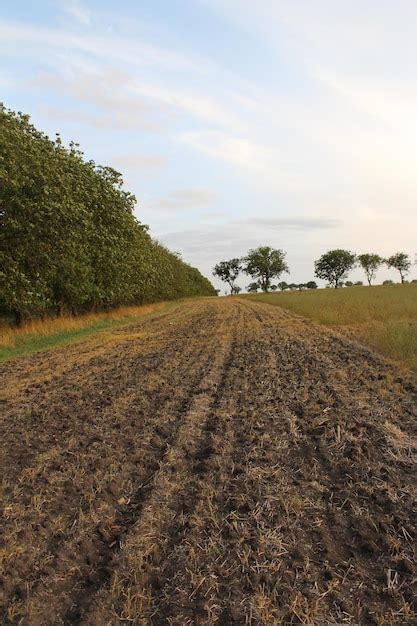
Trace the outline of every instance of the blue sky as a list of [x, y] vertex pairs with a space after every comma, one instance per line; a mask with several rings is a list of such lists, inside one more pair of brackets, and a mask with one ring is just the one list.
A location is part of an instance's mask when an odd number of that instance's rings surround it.
[[[129, 1], [45, 0], [12, 2], [3, 0], [0, 9], [0, 99], [10, 108], [30, 113], [35, 124], [50, 134], [60, 131], [65, 141], [73, 139], [98, 163], [114, 166], [124, 174], [127, 188], [138, 196], [137, 218], [150, 225], [152, 234], [209, 276], [216, 261], [244, 254], [251, 247], [266, 244], [287, 250], [291, 283], [313, 279], [313, 260], [329, 248], [345, 247], [357, 252], [376, 251], [385, 256], [401, 249], [414, 255], [417, 226], [417, 187], [416, 164], [417, 128], [417, 2], [405, 0], [335, 2], [330, 0], [152, 0]], [[377, 278], [395, 278], [393, 271], [383, 270]], [[363, 279], [358, 269], [351, 278]]]

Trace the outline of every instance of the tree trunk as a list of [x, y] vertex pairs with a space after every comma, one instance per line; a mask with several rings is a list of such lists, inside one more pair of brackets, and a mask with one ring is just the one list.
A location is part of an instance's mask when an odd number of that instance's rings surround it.
[[21, 311], [17, 309], [14, 310], [15, 324], [18, 328], [19, 327], [22, 325], [23, 320], [23, 316]]

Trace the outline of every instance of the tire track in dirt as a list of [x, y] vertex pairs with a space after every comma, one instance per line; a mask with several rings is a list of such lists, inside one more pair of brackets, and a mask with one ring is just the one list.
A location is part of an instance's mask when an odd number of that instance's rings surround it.
[[[15, 452], [13, 469], [26, 468], [31, 462], [34, 454], [38, 454], [42, 447], [43, 421], [48, 422], [51, 410], [55, 410], [59, 419], [65, 419], [65, 407], [72, 411], [78, 408], [73, 404], [78, 403], [84, 411], [99, 410], [111, 402], [116, 396], [124, 393], [130, 379], [134, 387], [142, 376], [151, 368], [156, 369], [175, 354], [175, 341], [188, 338], [194, 327], [199, 327], [205, 318], [204, 314], [195, 314], [193, 307], [190, 312], [186, 312], [183, 320], [176, 311], [164, 329], [154, 332], [148, 337], [142, 335], [155, 325], [155, 319], [119, 331], [120, 341], [105, 352], [97, 356], [93, 347], [93, 353], [86, 362], [78, 363], [76, 352], [73, 356], [73, 362], [62, 377], [61, 373], [46, 380], [37, 381], [36, 371], [38, 360], [42, 362], [45, 358], [43, 354], [28, 357], [28, 364], [21, 366], [21, 361], [5, 365], [1, 368], [5, 380], [2, 413], [3, 418], [0, 422], [0, 432], [3, 446], [9, 449], [9, 454]], [[15, 368], [19, 369], [19, 377], [30, 380], [22, 392], [26, 401], [22, 402], [22, 395], [14, 399], [16, 382]], [[51, 353], [53, 368], [60, 369], [60, 361], [65, 363], [68, 347]], [[123, 334], [134, 328], [139, 328], [141, 332], [139, 339], [123, 341]], [[33, 420], [30, 442], [25, 435], [28, 418]], [[24, 445], [16, 448], [16, 430], [20, 428]], [[144, 366], [141, 362], [144, 356], [154, 361], [151, 365]], [[14, 430], [10, 431], [8, 424], [9, 416], [13, 416]], [[11, 480], [17, 480], [15, 474], [7, 477]], [[171, 352], [165, 355], [163, 348]]]
[[[415, 624], [412, 584], [416, 578], [414, 545], [415, 533], [415, 477], [412, 454], [415, 443], [415, 386], [412, 379], [366, 348], [274, 307], [232, 298], [190, 303], [163, 318], [155, 336], [133, 337], [144, 328], [140, 325], [125, 330], [117, 344], [64, 369], [62, 376], [43, 383], [40, 389], [11, 395], [7, 420], [16, 416], [17, 429], [8, 435], [10, 444], [24, 432], [24, 425], [34, 415], [34, 452], [22, 469], [10, 467], [10, 476], [17, 476], [16, 486], [5, 493], [13, 511], [6, 526], [6, 538], [15, 558], [6, 571], [6, 623], [116, 625], [131, 623], [139, 625], [249, 625], [355, 623], [360, 625]], [[36, 379], [32, 363], [20, 366], [28, 375], [28, 390]], [[58, 428], [65, 420], [74, 431], [68, 442]], [[53, 532], [59, 518], [57, 506], [65, 508], [60, 532]], [[19, 514], [30, 530], [17, 526]], [[19, 582], [26, 576], [29, 589]]]
[[[115, 566], [110, 585], [97, 596], [94, 607], [85, 616], [81, 623], [92, 624], [112, 623], [115, 619], [123, 621], [134, 619], [133, 615], [150, 616], [154, 613], [152, 592], [161, 588], [167, 575], [159, 569], [159, 565], [173, 551], [180, 540], [182, 521], [193, 515], [206, 472], [205, 465], [214, 451], [210, 443], [214, 426], [213, 419], [219, 400], [224, 392], [225, 382], [236, 344], [232, 325], [226, 319], [221, 322], [216, 332], [216, 350], [200, 386], [196, 389], [192, 403], [180, 426], [176, 437], [166, 454], [164, 461], [153, 480], [153, 489], [123, 548], [123, 557]], [[128, 592], [131, 587], [135, 589], [134, 594]], [[118, 601], [115, 601], [115, 588], [117, 592]], [[132, 554], [135, 562], [129, 559]]]
[[[151, 468], [156, 468], [158, 464], [158, 454], [162, 455], [166, 445], [166, 441], [170, 436], [169, 431], [160, 433], [162, 442], [159, 447], [154, 443], [155, 435], [159, 430], [168, 428], [164, 416], [164, 412], [168, 413], [170, 422], [175, 424], [176, 416], [176, 404], [178, 404], [180, 412], [184, 410], [192, 397], [196, 384], [205, 375], [211, 356], [203, 341], [197, 350], [186, 345], [190, 337], [196, 337], [210, 333], [210, 324], [215, 323], [215, 316], [209, 317], [208, 331], [198, 331], [198, 324], [202, 325], [203, 317], [207, 327], [207, 310], [203, 316], [196, 316], [188, 328], [184, 337], [176, 337], [172, 345], [164, 344], [162, 353], [156, 353], [158, 363], [154, 362], [154, 353], [150, 354], [150, 362], [145, 360], [142, 370], [146, 373], [149, 369], [150, 374], [142, 381], [149, 399], [143, 407], [141, 387], [125, 403], [121, 392], [114, 396], [119, 405], [119, 411], [120, 419], [129, 417], [128, 409], [130, 404], [133, 410], [133, 423], [128, 427], [127, 437], [133, 436], [132, 430], [139, 426], [136, 403], [151, 414], [152, 418], [149, 422], [147, 438], [151, 440], [148, 455]], [[48, 546], [36, 530], [32, 533], [31, 545], [41, 544], [42, 550], [31, 557], [33, 572], [32, 576], [33, 582], [29, 587], [31, 597], [29, 601], [30, 608], [34, 615], [33, 619], [35, 624], [37, 606], [45, 603], [45, 599], [38, 599], [37, 594], [41, 597], [42, 593], [36, 588], [48, 587], [49, 594], [48, 603], [53, 604], [57, 602], [58, 590], [57, 584], [50, 580], [43, 567], [46, 560], [47, 566], [47, 571], [53, 571], [54, 576], [63, 581], [62, 585], [63, 591], [71, 575], [71, 569], [75, 569], [75, 577], [80, 567], [89, 570], [95, 569], [104, 556], [106, 549], [102, 547], [102, 539], [110, 543], [114, 541], [111, 530], [108, 538], [109, 531], [100, 522], [100, 518], [110, 517], [108, 525], [117, 526], [116, 522], [110, 524], [118, 494], [121, 495], [122, 489], [114, 490], [111, 483], [108, 490], [111, 493], [104, 493], [104, 505], [101, 509], [95, 504], [95, 500], [100, 500], [100, 494], [93, 493], [86, 507], [81, 507], [79, 513], [75, 518], [71, 508], [67, 516], [71, 516], [71, 521], [65, 522], [61, 521], [61, 525], [65, 528], [57, 539], [54, 535]], [[71, 472], [71, 466], [57, 467], [63, 455], [73, 465], [75, 474], [80, 473], [80, 463], [83, 463], [86, 472], [88, 472], [87, 460], [88, 456], [87, 446], [82, 450], [77, 449], [82, 439], [83, 427], [78, 425], [77, 437], [75, 443], [74, 452], [70, 452], [66, 446], [53, 457], [51, 462], [45, 462], [46, 466], [45, 471], [34, 473], [24, 477], [27, 484], [29, 478], [30, 485], [36, 485], [36, 497], [38, 502], [43, 498], [42, 491], [47, 495], [50, 490], [54, 475], [58, 474], [67, 475]], [[19, 564], [19, 559], [10, 555], [19, 555], [18, 542], [23, 535], [26, 539], [30, 534], [29, 530], [22, 528], [25, 516], [32, 525], [38, 526], [53, 523], [54, 512], [49, 506], [40, 516], [38, 511], [34, 510], [32, 501], [28, 500], [26, 506], [22, 496], [22, 486], [18, 484], [14, 500], [17, 504], [15, 515], [12, 515], [12, 505], [7, 512], [7, 518], [10, 523], [9, 528], [18, 521], [18, 527], [14, 533], [12, 528], [8, 547], [10, 552], [7, 556], [15, 571]], [[106, 403], [100, 422], [106, 423], [106, 415], [109, 415], [111, 430], [109, 434], [104, 432], [105, 438], [114, 437], [121, 438], [122, 433], [116, 418], [110, 414], [115, 411], [116, 403]], [[57, 503], [62, 504], [62, 492], [68, 497], [68, 492], [73, 487], [65, 481], [58, 485], [54, 492], [54, 499]], [[78, 521], [80, 517], [91, 517], [93, 522], [73, 537], [71, 532], [75, 523], [75, 531], [80, 525]], [[70, 554], [78, 551], [87, 552], [87, 558], [90, 562], [90, 568], [76, 561], [81, 559], [68, 558]], [[92, 396], [92, 400], [88, 405], [91, 415], [91, 409], [95, 410], [96, 403], [94, 399], [100, 393], [89, 386], [82, 398]], [[174, 402], [171, 402], [169, 395], [159, 390], [160, 382], [164, 385], [164, 380], [169, 381], [168, 389], [173, 390]], [[26, 579], [26, 584], [31, 583], [27, 565], [23, 560], [20, 579]], [[113, 460], [112, 471], [118, 473], [116, 484], [121, 481], [123, 474], [123, 466], [118, 463], [116, 468]], [[132, 449], [137, 459], [139, 451], [143, 449], [140, 430], [136, 448]], [[25, 588], [17, 587], [17, 601], [29, 594]], [[100, 477], [106, 491], [105, 468], [107, 462], [104, 458], [97, 461], [103, 461], [104, 468]], [[56, 419], [54, 412], [54, 394], [52, 394], [50, 408], [52, 419]], [[93, 424], [93, 439], [97, 439], [97, 425]], [[110, 440], [108, 448], [113, 456], [116, 452]], [[69, 405], [69, 411], [77, 411], [77, 404]], [[84, 402], [81, 406], [85, 414], [89, 415]], [[191, 378], [187, 382], [188, 388], [184, 385], [184, 376]], [[44, 475], [52, 472], [52, 479], [45, 479]], [[86, 542], [80, 540], [79, 536], [87, 535]], [[52, 553], [58, 553], [59, 557], [51, 560]], [[96, 442], [89, 439], [88, 444], [93, 447]], [[68, 544], [63, 550], [61, 545], [63, 541]], [[180, 360], [175, 368], [174, 364], [179, 355]], [[103, 534], [104, 538], [97, 535], [97, 529]], [[72, 498], [79, 497], [77, 493], [72, 493]], [[59, 602], [61, 610], [63, 603], [62, 597]], [[156, 377], [156, 382], [152, 384], [152, 376]], [[139, 378], [135, 377], [134, 382], [136, 386]], [[47, 584], [42, 580], [46, 574]], [[110, 373], [105, 376], [112, 376], [113, 366]], [[56, 393], [59, 403], [59, 389]], [[140, 471], [142, 474], [142, 463], [140, 463]], [[25, 553], [25, 562], [29, 555]], [[44, 571], [40, 578], [38, 573]], [[83, 489], [89, 487], [88, 482]], [[33, 590], [37, 592], [33, 598]], [[112, 428], [115, 421], [116, 429]], [[38, 623], [43, 623], [41, 617]], [[59, 575], [60, 569], [64, 573]], [[102, 448], [103, 443], [98, 441]], [[186, 344], [181, 344], [184, 339]], [[25, 514], [22, 520], [22, 512]], [[33, 545], [30, 550], [34, 551]], [[13, 501], [9, 500], [11, 506]]]

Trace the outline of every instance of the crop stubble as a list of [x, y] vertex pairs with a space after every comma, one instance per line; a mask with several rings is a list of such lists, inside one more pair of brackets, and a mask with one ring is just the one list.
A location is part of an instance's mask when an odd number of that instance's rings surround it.
[[415, 479], [413, 459], [415, 448], [415, 387], [412, 380], [366, 348], [279, 309], [245, 300], [224, 299], [195, 301], [155, 318], [115, 332], [113, 342], [69, 347], [4, 365], [1, 370], [7, 388], [2, 397], [1, 442], [4, 464], [3, 621], [37, 626], [67, 624], [100, 625], [115, 624], [324, 624], [333, 622], [367, 624], [414, 624], [413, 585], [416, 580], [415, 553]]

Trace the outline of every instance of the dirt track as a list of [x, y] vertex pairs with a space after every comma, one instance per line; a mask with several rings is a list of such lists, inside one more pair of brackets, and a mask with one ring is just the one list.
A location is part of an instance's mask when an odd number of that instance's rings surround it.
[[7, 364], [0, 371], [7, 388], [1, 397], [0, 445], [4, 465], [5, 531], [2, 558], [4, 588], [0, 622], [44, 626], [66, 624], [99, 625], [278, 624], [416, 624], [412, 601], [417, 569], [413, 546], [416, 537], [415, 472], [412, 461], [416, 390], [411, 379], [365, 348], [274, 307], [244, 300], [223, 298], [190, 302], [158, 317], [115, 332], [113, 340], [99, 346], [86, 343], [45, 353]]

